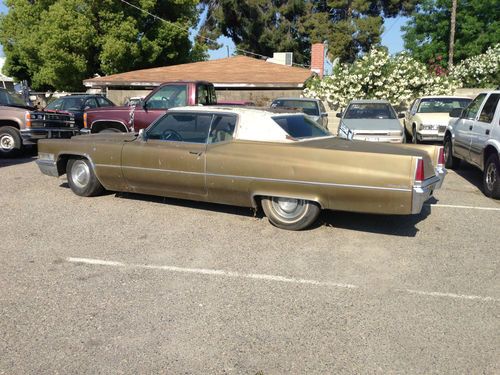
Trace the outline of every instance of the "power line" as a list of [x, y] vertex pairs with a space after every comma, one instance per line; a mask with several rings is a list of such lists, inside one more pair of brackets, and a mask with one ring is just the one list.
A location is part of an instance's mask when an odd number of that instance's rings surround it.
[[[131, 7], [135, 8], [135, 9], [144, 13], [156, 19], [169, 24], [181, 30], [185, 31], [189, 33], [189, 28], [182, 27], [173, 22], [171, 22], [160, 17], [125, 0], [120, 0], [121, 2], [126, 4]], [[241, 52], [245, 54], [248, 54], [262, 58], [269, 59], [271, 57], [256, 53], [239, 48], [235, 46], [234, 50]], [[216, 40], [203, 36], [198, 36], [206, 41], [214, 43], [219, 44]], [[304, 65], [294, 63], [293, 65], [304, 67]], [[227, 45], [223, 44], [227, 49], [231, 48]]]
[[395, 25], [400, 17], [401, 16], [397, 16], [394, 21], [391, 25], [387, 30], [383, 30], [385, 31], [381, 34], [381, 37], [385, 35], [384, 34], [388, 33]]

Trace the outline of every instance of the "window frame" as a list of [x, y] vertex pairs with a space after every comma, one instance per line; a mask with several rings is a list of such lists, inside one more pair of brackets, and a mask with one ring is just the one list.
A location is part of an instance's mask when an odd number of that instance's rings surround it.
[[[478, 121], [483, 123], [490, 124], [493, 122], [497, 108], [498, 108], [500, 100], [500, 93], [493, 93], [488, 96], [488, 97], [484, 102], [484, 104], [481, 109], [479, 116]], [[488, 104], [492, 102], [489, 101], [496, 96], [496, 103], [492, 107], [491, 117], [489, 121], [482, 119], [483, 115], [483, 113], [487, 107]], [[494, 98], [493, 101], [495, 100]]]

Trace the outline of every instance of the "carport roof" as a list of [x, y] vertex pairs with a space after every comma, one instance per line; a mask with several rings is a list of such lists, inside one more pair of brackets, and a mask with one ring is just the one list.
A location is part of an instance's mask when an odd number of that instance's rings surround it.
[[257, 88], [292, 87], [302, 88], [306, 80], [314, 74], [310, 69], [281, 65], [246, 56], [237, 56], [228, 58], [147, 69], [133, 71], [106, 76], [87, 79], [82, 82], [88, 87], [127, 86], [156, 86], [164, 82], [179, 81], [195, 81], [200, 80], [212, 82], [217, 87], [253, 87]]

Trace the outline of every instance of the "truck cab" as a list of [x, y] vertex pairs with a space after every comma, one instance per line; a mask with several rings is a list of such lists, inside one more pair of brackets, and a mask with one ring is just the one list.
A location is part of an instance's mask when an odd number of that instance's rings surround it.
[[216, 96], [213, 84], [203, 81], [180, 81], [164, 83], [151, 92], [147, 97], [140, 101], [135, 105], [127, 106], [90, 109], [85, 112], [84, 117], [84, 132], [96, 133], [103, 132], [134, 132], [147, 127], [155, 120], [165, 113], [168, 109], [182, 106], [201, 105], [209, 105], [216, 104]]

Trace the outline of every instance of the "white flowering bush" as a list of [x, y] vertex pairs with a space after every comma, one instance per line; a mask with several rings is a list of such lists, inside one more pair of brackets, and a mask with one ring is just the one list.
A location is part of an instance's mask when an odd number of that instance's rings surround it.
[[500, 84], [500, 42], [494, 46], [490, 47], [485, 53], [475, 56], [466, 59], [457, 65], [451, 70], [450, 75], [455, 80], [460, 82], [463, 87], [476, 87], [480, 88], [487, 87], [492, 87], [494, 88]]
[[356, 99], [384, 99], [396, 106], [407, 106], [413, 98], [424, 95], [442, 95], [451, 94], [459, 84], [453, 77], [439, 76], [428, 72], [427, 66], [411, 58], [406, 52], [392, 57], [385, 50], [374, 49], [352, 64], [340, 64], [335, 67], [332, 74], [321, 79], [315, 78], [310, 81], [303, 93], [305, 97], [317, 98], [327, 102], [332, 109], [345, 108], [350, 101]]

